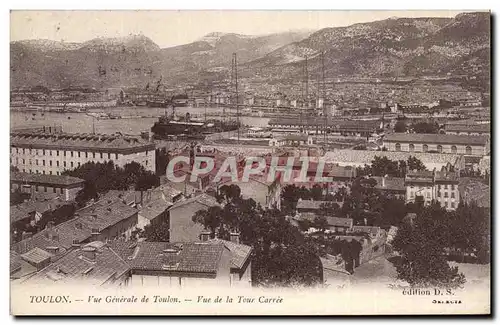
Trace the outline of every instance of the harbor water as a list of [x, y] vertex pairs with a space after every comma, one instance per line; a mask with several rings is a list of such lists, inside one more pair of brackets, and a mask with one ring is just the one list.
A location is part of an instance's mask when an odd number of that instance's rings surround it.
[[[66, 113], [10, 110], [10, 117], [11, 129], [47, 126], [62, 126], [64, 132], [77, 133], [89, 133], [95, 131], [96, 133], [111, 134], [118, 132], [126, 134], [139, 134], [145, 131], [149, 131], [160, 115], [171, 114], [171, 109], [143, 107], [111, 107], [113, 108], [94, 109], [88, 111], [91, 112], [103, 112], [115, 116], [131, 117], [129, 118], [105, 119], [100, 119], [90, 116], [85, 113]], [[222, 113], [222, 108], [210, 107], [204, 108], [196, 107], [180, 107], [176, 109], [176, 116], [184, 116], [188, 112], [196, 118], [204, 118], [205, 113], [210, 114], [218, 112]], [[240, 120], [243, 125], [256, 126], [267, 126], [269, 118], [248, 116], [241, 116]], [[207, 119], [219, 119], [224, 117], [207, 116]], [[226, 108], [226, 113], [234, 110]], [[232, 121], [236, 118], [231, 117]]]

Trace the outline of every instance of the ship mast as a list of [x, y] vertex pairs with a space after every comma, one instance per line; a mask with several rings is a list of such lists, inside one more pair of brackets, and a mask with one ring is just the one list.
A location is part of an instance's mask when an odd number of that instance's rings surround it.
[[237, 60], [237, 54], [233, 52], [233, 60], [235, 80], [235, 95], [236, 103], [237, 131], [237, 135], [238, 143], [239, 145], [240, 137], [240, 127], [239, 110], [239, 106], [238, 79]]
[[[322, 103], [323, 107], [324, 125], [324, 145], [326, 150], [327, 142], [327, 133], [326, 135], [327, 129], [328, 121], [326, 105], [325, 81], [325, 76], [324, 57], [324, 50], [321, 54], [322, 70]], [[319, 88], [318, 91], [319, 93]]]

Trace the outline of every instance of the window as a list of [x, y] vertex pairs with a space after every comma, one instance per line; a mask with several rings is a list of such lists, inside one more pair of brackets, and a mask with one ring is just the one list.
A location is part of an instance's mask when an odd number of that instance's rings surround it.
[[60, 175], [60, 172], [55, 173], [58, 175]]
[[428, 191], [426, 194], [427, 199], [428, 198], [430, 198], [430, 194]]
[[16, 148], [16, 153], [20, 153], [18, 151], [18, 148]]
[[23, 157], [22, 162], [24, 165], [25, 163], [25, 159]]
[[444, 198], [448, 198], [448, 192], [444, 192]]
[[44, 187], [44, 192], [47, 192], [47, 187]]
[[66, 150], [63, 151], [63, 156], [66, 157]]
[[38, 167], [38, 159], [37, 160], [36, 158], [35, 163]]
[[29, 165], [32, 165], [32, 161], [33, 160], [29, 159]]
[[23, 172], [26, 172], [26, 169], [23, 169]]
[[439, 190], [437, 193], [437, 197], [441, 197], [441, 193]]
[[52, 175], [52, 171], [49, 171], [49, 175]]
[[81, 163], [79, 162], [77, 164], [79, 168], [81, 165]]
[[32, 169], [31, 170], [30, 168], [29, 173], [32, 174]]
[[444, 185], [444, 187], [447, 191], [448, 187], [448, 184]]
[[118, 154], [116, 152], [115, 154], [115, 158], [117, 161], [118, 157]]
[[396, 143], [395, 148], [396, 151], [401, 151], [401, 144], [400, 143]]
[[25, 149], [24, 147], [22, 152], [23, 152], [24, 155], [25, 153]]
[[453, 208], [454, 210], [455, 206], [455, 202], [451, 202], [451, 208]]
[[93, 157], [95, 160], [95, 152], [93, 152]]
[[56, 188], [54, 186], [53, 190], [53, 193], [56, 193]]
[[59, 167], [59, 161], [56, 161], [56, 166]]
[[42, 152], [43, 155], [45, 155], [45, 149], [43, 149]]
[[72, 151], [70, 153], [72, 158], [74, 156], [74, 152]]
[[49, 150], [49, 156], [52, 156], [52, 150]]
[[409, 150], [410, 152], [414, 152], [415, 148], [414, 144], [410, 144], [409, 146]]
[[103, 159], [103, 153], [101, 151], [100, 156], [100, 158]]
[[145, 154], [146, 152], [146, 157], [148, 155], [148, 151], [146, 150]]
[[85, 152], [85, 158], [88, 158], [88, 152]]
[[428, 152], [428, 146], [429, 145], [425, 144], [423, 146], [423, 152]]
[[42, 170], [42, 174], [45, 175], [45, 170]]
[[451, 198], [455, 198], [455, 192], [451, 192]]
[[59, 156], [59, 150], [57, 150], [56, 153], [57, 156]]
[[457, 152], [457, 148], [454, 144], [451, 148], [451, 152], [454, 154], [458, 153]]
[[71, 162], [70, 163], [71, 168], [73, 168], [74, 164], [75, 163]]
[[467, 155], [471, 155], [472, 153], [472, 148], [470, 146], [466, 146], [466, 153]]
[[147, 159], [145, 163], [146, 165], [147, 167], [148, 165], [148, 161]]
[[111, 159], [111, 153], [108, 153], [108, 159]]
[[45, 166], [45, 160], [42, 160], [42, 165]]
[[78, 156], [80, 159], [81, 154], [78, 150]]
[[455, 190], [455, 184], [452, 184], [451, 186], [451, 190]]
[[443, 147], [440, 145], [437, 146], [437, 151], [440, 153], [444, 152], [443, 151]]
[[67, 164], [65, 160], [63, 163], [64, 168], [65, 167], [66, 167]]
[[50, 159], [49, 163], [49, 166], [52, 166], [52, 161]]

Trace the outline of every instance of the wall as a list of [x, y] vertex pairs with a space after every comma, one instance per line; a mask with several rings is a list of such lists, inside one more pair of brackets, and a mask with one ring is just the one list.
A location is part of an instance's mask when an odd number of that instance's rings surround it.
[[[424, 143], [414, 143], [414, 149], [410, 151], [410, 143], [406, 143], [400, 142], [401, 148], [402, 149], [398, 151], [411, 152], [424, 152], [423, 147]], [[471, 145], [472, 152], [471, 155], [481, 156], [485, 155], [485, 146]], [[386, 147], [388, 151], [397, 151], [396, 146], [397, 142], [384, 142], [384, 146]], [[452, 153], [452, 144], [442, 144], [442, 153]], [[456, 154], [466, 154], [466, 145], [455, 145], [457, 149]], [[439, 152], [438, 148], [438, 144], [427, 144], [428, 146], [427, 152], [432, 151]]]
[[200, 224], [196, 224], [192, 221], [192, 217], [197, 211], [201, 210], [208, 209], [208, 207], [195, 201], [190, 203], [185, 204], [178, 207], [174, 207], [169, 210], [170, 216], [170, 242], [185, 242], [198, 241], [200, 240], [199, 235], [203, 231], [204, 227]]
[[[83, 185], [79, 185], [75, 187], [69, 188], [65, 188], [52, 185], [39, 185], [34, 184], [30, 185], [33, 187], [35, 193], [50, 193], [61, 194], [60, 198], [67, 201], [71, 201], [75, 198], [77, 193], [83, 188]], [[11, 190], [15, 190], [21, 187], [19, 183], [11, 183]]]
[[25, 148], [23, 155], [23, 148], [17, 147], [11, 147], [11, 164], [17, 167], [21, 172], [36, 173], [54, 175], [58, 175], [65, 170], [70, 170], [78, 167], [88, 162], [95, 162], [103, 163], [111, 160], [117, 165], [122, 167], [126, 164], [134, 161], [144, 166], [146, 170], [155, 172], [155, 150], [149, 150], [125, 155], [123, 154], [94, 152], [86, 151], [77, 151], [45, 149], [33, 149]]

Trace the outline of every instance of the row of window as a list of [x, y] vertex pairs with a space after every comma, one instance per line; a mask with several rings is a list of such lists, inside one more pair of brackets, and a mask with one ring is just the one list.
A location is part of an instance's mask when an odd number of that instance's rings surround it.
[[[472, 147], [468, 146], [466, 146], [465, 150], [468, 155], [472, 154]], [[409, 145], [409, 149], [410, 153], [415, 151], [415, 147], [414, 143]], [[456, 154], [457, 152], [457, 148], [455, 145], [451, 146], [451, 153]], [[423, 153], [424, 152], [428, 152], [429, 148], [427, 144], [424, 144], [422, 148]], [[396, 143], [395, 148], [396, 151], [401, 151], [401, 145], [400, 143]], [[437, 147], [437, 152], [439, 153], [443, 153], [443, 146], [439, 145]]]
[[[46, 166], [46, 160], [41, 160], [35, 159], [35, 165], [38, 166]], [[19, 165], [19, 162], [22, 161], [22, 164], [25, 165], [26, 163], [26, 159], [23, 158], [23, 159], [16, 158], [16, 165]], [[53, 165], [53, 161], [51, 160], [49, 161], [48, 162], [48, 166], [52, 167]], [[74, 162], [70, 162], [70, 167], [72, 168], [76, 167], [75, 166]], [[32, 165], [32, 159], [28, 159], [28, 165]], [[60, 162], [58, 161], [56, 161], [56, 167], [60, 167]], [[65, 160], [63, 163], [63, 167], [67, 167], [67, 163]], [[82, 166], [80, 162], [77, 162], [77, 167], [78, 167]], [[12, 157], [11, 159], [11, 165], [12, 163]]]
[[[36, 155], [40, 155], [41, 152], [45, 157], [46, 153], [46, 149], [37, 149], [13, 148], [12, 150], [18, 153], [22, 152], [22, 154], [26, 154], [27, 151], [31, 156], [32, 154]], [[81, 156], [85, 155], [85, 158], [89, 158], [89, 152], [72, 151], [68, 151], [62, 150], [63, 156], [66, 157], [68, 152], [70, 157], [74, 157], [76, 152], [77, 157], [81, 158]], [[100, 152], [100, 158], [104, 160], [104, 158], [105, 153]], [[112, 155], [111, 153], [107, 153], [107, 159], [111, 159]], [[56, 156], [60, 156], [60, 150], [56, 150]], [[96, 153], [92, 151], [92, 157], [96, 159]], [[52, 156], [52, 150], [48, 150], [49, 156]], [[118, 155], [116, 152], [114, 155], [115, 159], [118, 159]], [[147, 156], [147, 152], [146, 150], [146, 154]]]
[[[430, 192], [426, 192], [425, 195], [427, 199], [429, 199], [431, 198], [431, 194]], [[410, 198], [412, 198], [414, 197], [416, 192], [410, 191]], [[444, 198], [448, 198], [448, 192], [444, 192]], [[451, 192], [451, 198], [455, 198], [455, 192]], [[439, 190], [437, 193], [437, 197], [441, 197], [441, 193]]]
[[[36, 169], [34, 173], [32, 169], [26, 170], [28, 169], [23, 169], [21, 170], [25, 173], [29, 172], [31, 174], [33, 173], [40, 174], [40, 171]], [[50, 171], [49, 170], [48, 175], [53, 175], [53, 173], [54, 172]], [[42, 170], [41, 174], [46, 175], [45, 170]], [[60, 175], [61, 174], [58, 170], [56, 173], [56, 175]]]
[[[441, 189], [448, 190], [448, 184], [443, 184], [445, 185], [439, 184], [438, 186], [438, 190], [443, 190]], [[455, 184], [451, 184], [450, 186], [451, 190], [455, 190]], [[426, 189], [431, 190], [431, 186], [426, 186], [428, 187], [421, 187], [422, 189]], [[410, 188], [413, 189], [416, 187], [413, 185], [411, 185]]]
[[[442, 202], [442, 206], [443, 205], [447, 208], [448, 208], [452, 207], [451, 208], [455, 209], [456, 205], [456, 203], [455, 202], [445, 201], [446, 202]], [[414, 198], [414, 194], [412, 191], [410, 197], [413, 198]], [[431, 196], [427, 195], [428, 200], [430, 197]], [[428, 194], [429, 194], [430, 193], [426, 193]]]

